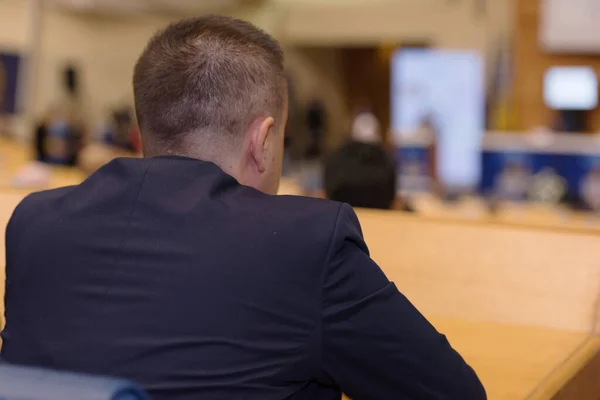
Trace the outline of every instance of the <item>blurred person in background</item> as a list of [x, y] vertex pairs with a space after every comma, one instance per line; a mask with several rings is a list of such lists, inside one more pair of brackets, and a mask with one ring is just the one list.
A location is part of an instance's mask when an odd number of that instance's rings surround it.
[[398, 209], [413, 212], [413, 208], [397, 196], [397, 166], [392, 155], [387, 150], [382, 143], [379, 120], [365, 106], [361, 110], [356, 116], [352, 125], [351, 138], [344, 143], [340, 147], [327, 157], [324, 170], [324, 176], [325, 194], [328, 199], [347, 203], [353, 207], [379, 209]]
[[6, 322], [1, 353], [4, 362], [94, 374], [119, 376], [138, 382], [154, 400], [282, 399], [338, 400], [345, 391], [351, 398], [380, 400], [397, 399], [483, 400], [487, 396], [477, 376], [441, 333], [404, 297], [370, 257], [355, 213], [346, 204], [297, 196], [276, 196], [282, 171], [284, 132], [287, 116], [287, 91], [281, 47], [273, 38], [248, 23], [226, 17], [206, 16], [174, 23], [153, 38], [136, 64], [133, 81], [145, 159], [123, 158], [107, 164], [80, 185], [32, 194], [17, 207], [8, 224], [6, 235]]
[[49, 165], [57, 165], [73, 167], [79, 166], [81, 153], [83, 147], [83, 125], [72, 109], [66, 106], [58, 106], [51, 109], [35, 128], [33, 144], [34, 150], [34, 160], [19, 169], [13, 177], [12, 186], [20, 188], [27, 188], [37, 190], [46, 188], [50, 182], [51, 176], [51, 169]]
[[352, 138], [344, 143], [335, 151], [327, 157], [324, 169], [324, 176], [325, 194], [328, 199], [347, 203], [354, 207], [391, 210], [396, 209], [414, 213], [414, 209], [398, 196], [397, 171], [397, 165], [394, 159], [380, 142], [380, 137], [374, 125], [365, 122], [364, 126], [353, 132]]
[[396, 204], [396, 164], [386, 151], [379, 144], [362, 142], [351, 140], [345, 143], [328, 157], [325, 164], [324, 180], [326, 196], [328, 199], [347, 203], [353, 207], [379, 209], [394, 209]]
[[80, 152], [83, 146], [84, 132], [83, 124], [68, 107], [60, 106], [52, 109], [41, 121], [36, 127], [34, 144], [35, 148], [36, 160], [45, 163], [69, 166], [77, 166]]
[[327, 130], [327, 112], [323, 103], [319, 99], [314, 99], [309, 103], [306, 113], [306, 125], [307, 139], [304, 154], [298, 165], [296, 172], [296, 178], [303, 195], [314, 197], [322, 197], [323, 193], [323, 181], [322, 183], [324, 143]]

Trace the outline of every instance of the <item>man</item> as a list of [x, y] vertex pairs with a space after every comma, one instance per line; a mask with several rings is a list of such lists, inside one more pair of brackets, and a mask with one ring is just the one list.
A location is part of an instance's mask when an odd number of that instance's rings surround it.
[[349, 206], [317, 199], [275, 196], [280, 178], [287, 109], [282, 51], [273, 38], [244, 22], [215, 15], [175, 23], [152, 39], [136, 65], [134, 75], [135, 100], [145, 158], [112, 160], [79, 186], [31, 195], [17, 208], [7, 228], [6, 326], [2, 356], [7, 362], [129, 378], [139, 382], [155, 400], [222, 399], [339, 399], [343, 390], [355, 399], [480, 399], [486, 396], [475, 374], [445, 340], [398, 291], [369, 257], [356, 217]]

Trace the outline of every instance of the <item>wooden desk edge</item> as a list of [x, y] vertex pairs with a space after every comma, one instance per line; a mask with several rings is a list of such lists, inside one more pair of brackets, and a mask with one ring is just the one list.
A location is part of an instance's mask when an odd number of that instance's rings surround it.
[[[600, 336], [590, 336], [583, 341], [569, 356], [563, 363], [555, 368], [526, 399], [531, 400], [570, 400], [574, 399], [581, 400], [597, 400], [597, 396], [600, 390], [600, 383], [597, 378], [600, 374]], [[343, 400], [350, 400], [347, 396], [343, 396]]]
[[[597, 396], [600, 386], [600, 382], [597, 378], [600, 368], [600, 335], [593, 335], [585, 339], [562, 364], [556, 367], [549, 376], [547, 376], [527, 399], [530, 400], [546, 400], [550, 399], [557, 400], [576, 399], [581, 400], [592, 399], [596, 400], [598, 397], [583, 397], [580, 395], [573, 397], [572, 393], [584, 393], [581, 391], [592, 393]], [[593, 390], [590, 388], [594, 386]]]
[[450, 217], [432, 216], [421, 214], [408, 213], [403, 211], [389, 210], [379, 210], [355, 208], [360, 221], [361, 214], [375, 214], [384, 215], [388, 213], [396, 213], [396, 215], [400, 215], [404, 218], [431, 224], [450, 225], [456, 225], [478, 227], [492, 227], [504, 229], [536, 231], [559, 233], [569, 233], [578, 235], [593, 236], [600, 236], [600, 229], [591, 227], [554, 225], [550, 224], [533, 224], [525, 222], [499, 220], [492, 217], [480, 218]]

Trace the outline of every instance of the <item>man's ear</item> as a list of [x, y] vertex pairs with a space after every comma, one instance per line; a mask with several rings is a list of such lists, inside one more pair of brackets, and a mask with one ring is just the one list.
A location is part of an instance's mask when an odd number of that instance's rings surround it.
[[269, 154], [270, 139], [270, 135], [274, 134], [273, 128], [275, 124], [275, 121], [273, 117], [267, 117], [265, 118], [260, 118], [253, 123], [251, 129], [251, 140], [249, 149], [251, 158], [257, 169], [261, 173], [267, 169], [267, 162]]

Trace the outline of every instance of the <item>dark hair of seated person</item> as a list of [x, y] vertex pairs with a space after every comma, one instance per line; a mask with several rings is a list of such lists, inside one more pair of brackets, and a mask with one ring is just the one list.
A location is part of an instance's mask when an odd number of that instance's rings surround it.
[[325, 164], [324, 177], [325, 191], [328, 199], [347, 203], [354, 207], [378, 209], [390, 209], [394, 208], [396, 197], [396, 163], [381, 144], [364, 143], [350, 140], [327, 157]]

